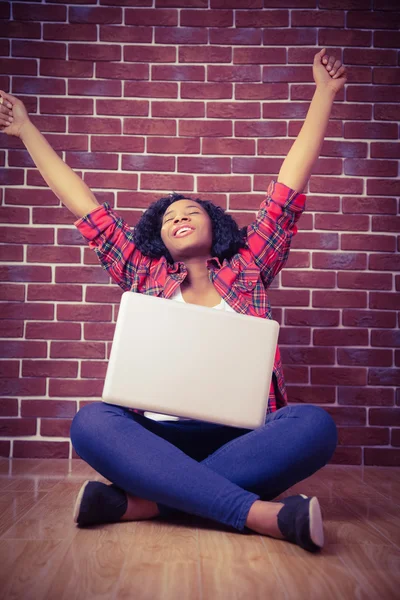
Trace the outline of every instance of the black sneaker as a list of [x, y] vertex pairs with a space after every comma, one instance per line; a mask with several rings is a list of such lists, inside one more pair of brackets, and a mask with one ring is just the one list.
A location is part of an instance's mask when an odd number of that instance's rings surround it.
[[304, 495], [295, 495], [278, 501], [284, 504], [278, 514], [278, 526], [287, 541], [293, 542], [309, 552], [317, 552], [324, 546], [324, 535], [322, 518], [320, 506], [317, 497], [310, 498]]
[[128, 502], [126, 493], [114, 484], [108, 485], [102, 482], [86, 480], [80, 490], [75, 504], [73, 516], [74, 522], [81, 526], [115, 522], [119, 521], [126, 511]]

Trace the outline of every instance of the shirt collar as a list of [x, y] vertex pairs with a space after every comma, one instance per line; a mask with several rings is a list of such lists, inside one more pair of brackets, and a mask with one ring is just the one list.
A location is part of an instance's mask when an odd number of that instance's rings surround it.
[[[179, 261], [178, 262], [174, 262], [173, 266], [168, 265], [168, 273], [177, 273], [183, 272], [181, 271], [185, 269], [185, 266], [183, 262]], [[212, 266], [213, 264], [217, 266], [218, 268], [222, 268], [222, 266], [218, 258], [219, 257], [213, 257], [206, 260], [206, 266]]]

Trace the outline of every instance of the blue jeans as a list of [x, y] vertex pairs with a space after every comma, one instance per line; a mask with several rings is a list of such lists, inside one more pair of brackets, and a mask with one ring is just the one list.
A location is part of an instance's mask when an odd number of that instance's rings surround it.
[[337, 445], [337, 429], [332, 417], [322, 408], [312, 405], [290, 405], [266, 416], [265, 424], [254, 430], [250, 430], [198, 421], [155, 421], [118, 406], [102, 402], [95, 402], [82, 407], [75, 416], [71, 426], [71, 441], [78, 455], [104, 477], [128, 493], [157, 503], [161, 517], [167, 517], [180, 511], [222, 523], [243, 532], [250, 508], [256, 500], [272, 500], [298, 482], [310, 476], [325, 465], [331, 458]]

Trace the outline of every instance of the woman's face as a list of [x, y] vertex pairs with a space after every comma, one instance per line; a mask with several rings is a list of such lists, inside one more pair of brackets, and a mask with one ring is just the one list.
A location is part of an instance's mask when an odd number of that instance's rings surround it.
[[[163, 216], [161, 230], [161, 237], [165, 245], [173, 258], [174, 262], [183, 261], [188, 258], [205, 257], [210, 258], [212, 245], [212, 222], [206, 210], [193, 200], [184, 199], [173, 202], [167, 209]], [[192, 230], [184, 234], [179, 234], [179, 230], [186, 226]], [[178, 236], [174, 235], [178, 232]]]

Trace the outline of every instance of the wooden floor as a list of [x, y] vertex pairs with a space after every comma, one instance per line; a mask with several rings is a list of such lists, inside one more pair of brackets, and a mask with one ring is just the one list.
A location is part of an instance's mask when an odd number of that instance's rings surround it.
[[324, 517], [325, 547], [320, 554], [311, 554], [290, 543], [256, 534], [241, 534], [212, 521], [184, 514], [170, 521], [160, 519], [137, 522], [123, 522], [82, 529], [77, 528], [72, 518], [75, 499], [82, 482], [88, 478], [108, 482], [81, 460], [46, 459], [0, 459], [0, 598], [22, 600], [89, 600], [93, 599], [180, 600], [293, 599], [388, 600], [400, 598], [400, 468], [328, 466], [284, 493], [282, 497], [298, 493], [318, 496]]

